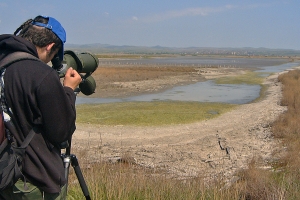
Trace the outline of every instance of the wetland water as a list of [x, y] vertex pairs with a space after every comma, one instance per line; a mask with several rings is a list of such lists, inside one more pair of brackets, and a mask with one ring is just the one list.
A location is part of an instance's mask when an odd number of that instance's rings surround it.
[[107, 64], [116, 66], [121, 65], [139, 65], [143, 66], [152, 65], [157, 65], [188, 66], [220, 66], [243, 67], [251, 67], [253, 68], [258, 67], [269, 66], [273, 66], [286, 63], [288, 61], [285, 59], [275, 59], [253, 58], [235, 58], [215, 57], [217, 58], [209, 57], [185, 56], [181, 56], [177, 57], [161, 58], [157, 58], [125, 59], [118, 59], [110, 61], [104, 60], [100, 60], [99, 64], [102, 65], [107, 65]]
[[[99, 98], [77, 97], [76, 104], [104, 103], [121, 102], [144, 101], [166, 101], [170, 100], [175, 101], [187, 101], [210, 102], [216, 102], [238, 104], [244, 104], [252, 101], [259, 97], [260, 89], [260, 85], [232, 84], [216, 84], [213, 80], [202, 82], [200, 82], [193, 84], [182, 86], [178, 86], [160, 93], [141, 95], [123, 98]], [[143, 64], [151, 63], [162, 64], [175, 63], [179, 65], [187, 64], [190, 65], [232, 65], [234, 64], [238, 67], [253, 67], [258, 72], [262, 72], [264, 77], [274, 73], [279, 72], [299, 66], [299, 63], [286, 63], [287, 61], [276, 59], [249, 59], [245, 58], [241, 59], [231, 59], [227, 58], [219, 59], [188, 59], [169, 58], [167, 59], [157, 59], [135, 60], [135, 62], [143, 62]], [[111, 62], [112, 65], [116, 65], [118, 62], [129, 63], [134, 61], [132, 60], [121, 60]]]

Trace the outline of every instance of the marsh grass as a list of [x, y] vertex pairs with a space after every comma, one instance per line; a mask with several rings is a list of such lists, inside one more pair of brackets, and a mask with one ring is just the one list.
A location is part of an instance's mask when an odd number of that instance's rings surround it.
[[[142, 167], [126, 162], [114, 164], [102, 163], [87, 163], [83, 170], [85, 176], [91, 193], [92, 199], [122, 199], [126, 200], [137, 199], [159, 199], [174, 200], [181, 199], [190, 200], [194, 199], [205, 200], [253, 200], [262, 199], [266, 200], [289, 199], [297, 200], [300, 196], [300, 118], [300, 70], [294, 70], [279, 76], [279, 80], [283, 85], [283, 96], [281, 104], [288, 107], [287, 111], [280, 116], [272, 125], [272, 131], [275, 138], [282, 140], [282, 152], [275, 154], [277, 159], [271, 162], [272, 169], [266, 169], [260, 168], [260, 158], [253, 158], [248, 165], [248, 169], [242, 170], [235, 175], [239, 177], [239, 180], [226, 187], [222, 180], [217, 178], [209, 184], [200, 177], [184, 180], [173, 179], [169, 177], [166, 172], [155, 169], [142, 168]], [[68, 196], [72, 199], [84, 199], [76, 178], [72, 172], [70, 176]]]
[[232, 109], [237, 106], [232, 104], [212, 103], [186, 102], [173, 101], [167, 102], [158, 101], [160, 102], [131, 102], [117, 103], [103, 104], [81, 105], [77, 105], [77, 123], [85, 123], [105, 125], [128, 125], [151, 126], [161, 125], [180, 124], [190, 123], [213, 118], [218, 116]]
[[258, 72], [251, 71], [247, 71], [246, 73], [240, 75], [234, 76], [222, 77], [215, 80], [216, 83], [219, 84], [243, 84], [256, 85], [260, 85], [263, 83], [264, 77], [260, 75], [262, 75], [262, 73]]

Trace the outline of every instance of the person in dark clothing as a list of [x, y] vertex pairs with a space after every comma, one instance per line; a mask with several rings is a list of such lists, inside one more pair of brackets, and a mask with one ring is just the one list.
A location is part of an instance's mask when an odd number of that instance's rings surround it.
[[[14, 63], [5, 69], [4, 76], [5, 89], [4, 92], [8, 107], [10, 108], [16, 120], [17, 124], [15, 124], [18, 133], [14, 136], [19, 144], [23, 141], [26, 136], [33, 127], [38, 127], [38, 131], [26, 149], [26, 154], [23, 163], [23, 172], [25, 179], [21, 179], [12, 187], [0, 192], [0, 199], [65, 199], [66, 193], [65, 189], [66, 182], [63, 163], [61, 157], [61, 151], [60, 144], [71, 138], [75, 128], [76, 113], [75, 106], [76, 95], [74, 91], [78, 86], [81, 81], [81, 77], [74, 69], [68, 68], [62, 85], [57, 72], [47, 64], [58, 54], [61, 60], [63, 59], [63, 46], [66, 39], [66, 34], [64, 29], [58, 21], [52, 17], [42, 16], [37, 16], [36, 18], [28, 20], [19, 27], [13, 35], [9, 34], [0, 35], [0, 60], [12, 52], [26, 52], [38, 58], [43, 62], [36, 60], [22, 60]], [[23, 187], [25, 183], [28, 187]]]

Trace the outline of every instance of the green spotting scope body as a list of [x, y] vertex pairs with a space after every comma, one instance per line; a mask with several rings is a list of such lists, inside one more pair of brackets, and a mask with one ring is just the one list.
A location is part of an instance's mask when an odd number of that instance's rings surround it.
[[60, 78], [64, 77], [66, 72], [68, 68], [72, 67], [74, 69], [80, 74], [82, 78], [82, 82], [79, 84], [79, 88], [81, 92], [85, 95], [90, 95], [94, 93], [96, 88], [96, 83], [94, 79], [91, 75], [94, 71], [98, 68], [99, 62], [98, 58], [91, 54], [86, 52], [77, 54], [74, 52], [69, 50], [65, 50], [67, 51], [64, 51], [64, 57], [62, 62], [58, 58], [54, 58], [52, 61], [53, 68], [56, 69], [59, 74]]

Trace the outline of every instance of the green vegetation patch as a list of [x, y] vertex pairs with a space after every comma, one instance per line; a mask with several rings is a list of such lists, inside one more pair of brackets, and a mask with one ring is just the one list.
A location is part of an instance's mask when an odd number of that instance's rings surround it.
[[231, 104], [215, 103], [187, 102], [171, 101], [167, 102], [161, 101], [163, 102], [125, 102], [119, 103], [97, 104], [85, 104], [76, 106], [77, 112], [77, 123], [86, 123], [104, 125], [134, 125], [149, 126], [162, 125], [181, 124], [194, 122], [214, 118], [234, 108], [236, 105]]
[[215, 80], [216, 83], [219, 84], [242, 84], [257, 85], [261, 85], [264, 79], [264, 77], [262, 77], [262, 73], [250, 71], [249, 71], [244, 74], [239, 75], [235, 76], [222, 77]]

